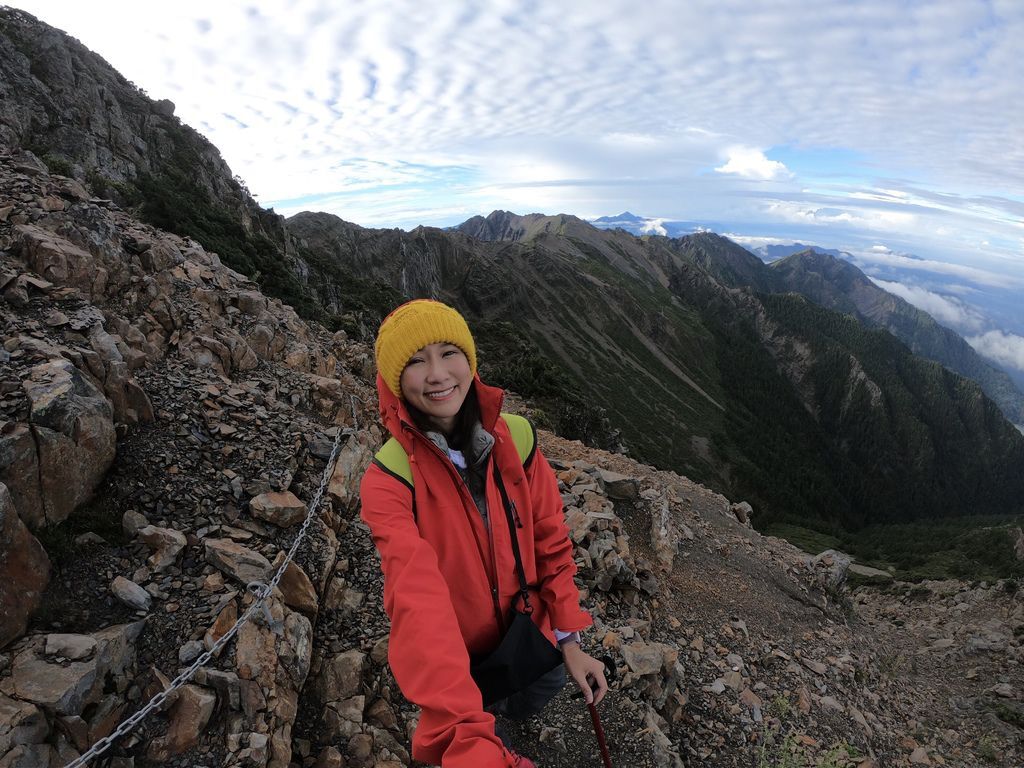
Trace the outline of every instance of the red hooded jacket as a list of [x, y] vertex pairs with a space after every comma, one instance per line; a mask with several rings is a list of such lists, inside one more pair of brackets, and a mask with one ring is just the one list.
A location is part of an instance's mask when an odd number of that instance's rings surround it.
[[[412, 490], [405, 482], [374, 463], [361, 480], [362, 517], [369, 527], [380, 555], [384, 579], [384, 607], [391, 621], [389, 664], [404, 695], [422, 709], [412, 746], [413, 759], [447, 768], [487, 768], [512, 765], [510, 757], [495, 734], [493, 716], [483, 710], [481, 695], [469, 672], [470, 655], [494, 650], [503, 634], [498, 622], [507, 617], [519, 584], [505, 515], [493, 512], [488, 530], [461, 476], [445, 454], [416, 427], [404, 403], [390, 391], [378, 375], [377, 383], [382, 421], [407, 452], [415, 486], [415, 516]], [[592, 624], [589, 614], [579, 608], [579, 592], [573, 580], [576, 570], [556, 477], [538, 447], [524, 465], [500, 412], [504, 391], [483, 384], [477, 375], [474, 380], [484, 428], [496, 438], [487, 463], [486, 499], [489, 511], [504, 510], [492, 473], [494, 461], [523, 524], [517, 532], [527, 582], [539, 588], [532, 596], [533, 620], [554, 643], [552, 626], [569, 633]], [[495, 608], [492, 586], [497, 589], [499, 608]]]

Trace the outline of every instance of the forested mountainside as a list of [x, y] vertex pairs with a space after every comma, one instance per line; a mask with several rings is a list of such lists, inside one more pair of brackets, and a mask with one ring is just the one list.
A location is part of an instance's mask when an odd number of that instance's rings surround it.
[[[788, 519], [847, 526], [928, 516], [1018, 512], [1024, 479], [1016, 476], [1024, 443], [973, 384], [952, 379], [938, 367], [917, 364], [900, 345], [873, 347], [871, 332], [861, 327], [822, 343], [838, 315], [800, 311], [806, 327], [794, 323], [790, 303], [762, 298], [771, 285], [756, 258], [724, 239], [707, 233], [670, 241], [599, 230], [572, 216], [521, 216], [500, 212], [465, 223], [463, 231], [366, 229], [325, 214], [302, 214], [286, 221], [256, 206], [208, 142], [172, 117], [168, 104], [149, 100], [82, 45], [19, 11], [0, 13], [6, 93], [4, 141], [33, 149], [55, 170], [78, 176], [98, 194], [110, 194], [151, 223], [193, 238], [306, 316], [367, 341], [384, 313], [404, 298], [429, 295], [450, 301], [467, 314], [480, 338], [484, 375], [534, 400], [540, 421], [566, 436], [613, 449], [625, 449], [643, 461], [684, 472], [729, 496], [752, 500], [758, 525]], [[936, 508], [936, 489], [957, 485]]]
[[770, 263], [770, 272], [776, 276], [774, 290], [798, 292], [820, 306], [855, 316], [866, 325], [887, 330], [903, 342], [916, 354], [940, 363], [953, 371], [978, 383], [986, 394], [998, 405], [1006, 417], [1017, 425], [1024, 425], [1024, 395], [1007, 374], [986, 361], [958, 334], [936, 322], [930, 315], [876, 285], [855, 266], [841, 259], [814, 249], [807, 249]]
[[350, 270], [388, 284], [403, 294], [442, 296], [482, 323], [504, 320], [526, 331], [532, 341], [606, 411], [632, 455], [657, 465], [677, 468], [725, 492], [752, 500], [762, 523], [783, 519], [834, 521], [846, 527], [940, 515], [1017, 512], [1015, 467], [1024, 455], [1021, 437], [974, 384], [916, 356], [886, 332], [875, 330], [794, 296], [753, 291], [733, 284], [753, 280], [763, 292], [772, 287], [773, 274], [754, 255], [710, 232], [672, 240], [601, 231], [572, 216], [525, 216], [496, 212], [486, 219], [476, 217], [453, 233], [423, 227], [411, 232], [362, 229], [326, 214], [301, 214], [287, 220], [288, 231], [306, 248], [331, 254]]

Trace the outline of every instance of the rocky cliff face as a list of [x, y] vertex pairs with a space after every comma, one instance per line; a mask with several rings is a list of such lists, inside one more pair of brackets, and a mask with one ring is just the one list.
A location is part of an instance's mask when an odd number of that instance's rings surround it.
[[[27, 154], [0, 155], [0, 297], [4, 373], [0, 461], [0, 765], [63, 766], [113, 729], [221, 638], [253, 602], [247, 583], [268, 578], [289, 546], [327, 468], [327, 498], [268, 605], [163, 705], [111, 749], [114, 765], [405, 766], [417, 709], [402, 697], [389, 671], [380, 571], [368, 532], [358, 519], [357, 480], [383, 436], [374, 422], [370, 349], [304, 321], [195, 243], [142, 224], [107, 201], [91, 198], [70, 178], [50, 176]], [[542, 445], [557, 470], [584, 598], [596, 621], [585, 644], [617, 670], [612, 694], [601, 710], [617, 766], [825, 764], [847, 766], [1020, 764], [1013, 721], [1019, 708], [1021, 601], [1003, 586], [929, 585], [937, 600], [910, 586], [849, 594], [841, 555], [809, 556], [749, 528], [750, 510], [682, 477], [541, 432]], [[565, 691], [541, 718], [508, 727], [518, 747], [548, 766], [577, 766], [598, 760], [585, 709]], [[326, 465], [336, 439], [341, 453], [333, 469]]]
[[0, 7], [0, 145], [31, 150], [52, 171], [78, 180], [90, 193], [137, 209], [145, 220], [221, 248], [224, 259], [236, 268], [274, 282], [289, 301], [298, 304], [295, 266], [289, 256], [281, 217], [260, 208], [227, 166], [216, 147], [174, 115], [174, 104], [167, 100], [153, 101], [97, 55], [66, 34], [43, 23], [24, 11]]
[[142, 175], [156, 173], [173, 159], [178, 142], [192, 143], [201, 159], [193, 182], [221, 201], [233, 199], [240, 216], [246, 210], [238, 185], [216, 148], [174, 116], [174, 105], [169, 100], [152, 101], [96, 54], [62, 32], [41, 23], [23, 11], [5, 8], [0, 13], [0, 142], [9, 146], [30, 148], [75, 179], [114, 182], [113, 192], [119, 185], [131, 185]]

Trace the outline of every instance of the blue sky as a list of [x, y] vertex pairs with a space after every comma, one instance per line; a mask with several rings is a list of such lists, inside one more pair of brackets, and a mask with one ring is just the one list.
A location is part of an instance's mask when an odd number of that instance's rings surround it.
[[750, 243], [801, 240], [883, 261], [911, 253], [958, 277], [959, 297], [920, 269], [900, 272], [906, 294], [923, 305], [946, 297], [983, 314], [985, 323], [957, 327], [983, 347], [987, 331], [1011, 332], [1008, 358], [1024, 372], [1024, 322], [1007, 296], [970, 305], [989, 275], [1001, 276], [1003, 293], [1024, 290], [1024, 122], [1024, 4], [1017, 0], [900, 1], [896, 0], [671, 0], [578, 2], [393, 0], [138, 3], [25, 0], [11, 3], [76, 36], [154, 97], [174, 100], [179, 117], [208, 136], [263, 204], [285, 214], [322, 209], [364, 226], [450, 225], [497, 208], [595, 217], [629, 210], [651, 217], [704, 222]]

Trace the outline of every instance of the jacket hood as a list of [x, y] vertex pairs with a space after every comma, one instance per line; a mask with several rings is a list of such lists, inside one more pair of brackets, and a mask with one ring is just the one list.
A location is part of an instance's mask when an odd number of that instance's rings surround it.
[[[403, 422], [415, 428], [415, 424], [404, 400], [398, 397], [392, 392], [378, 372], [376, 382], [377, 386], [381, 420], [392, 436], [394, 436], [408, 453], [411, 449], [410, 438], [402, 427]], [[474, 374], [473, 385], [476, 391], [481, 414], [481, 424], [491, 434], [499, 417], [504, 398], [504, 390], [484, 384], [478, 374]]]

